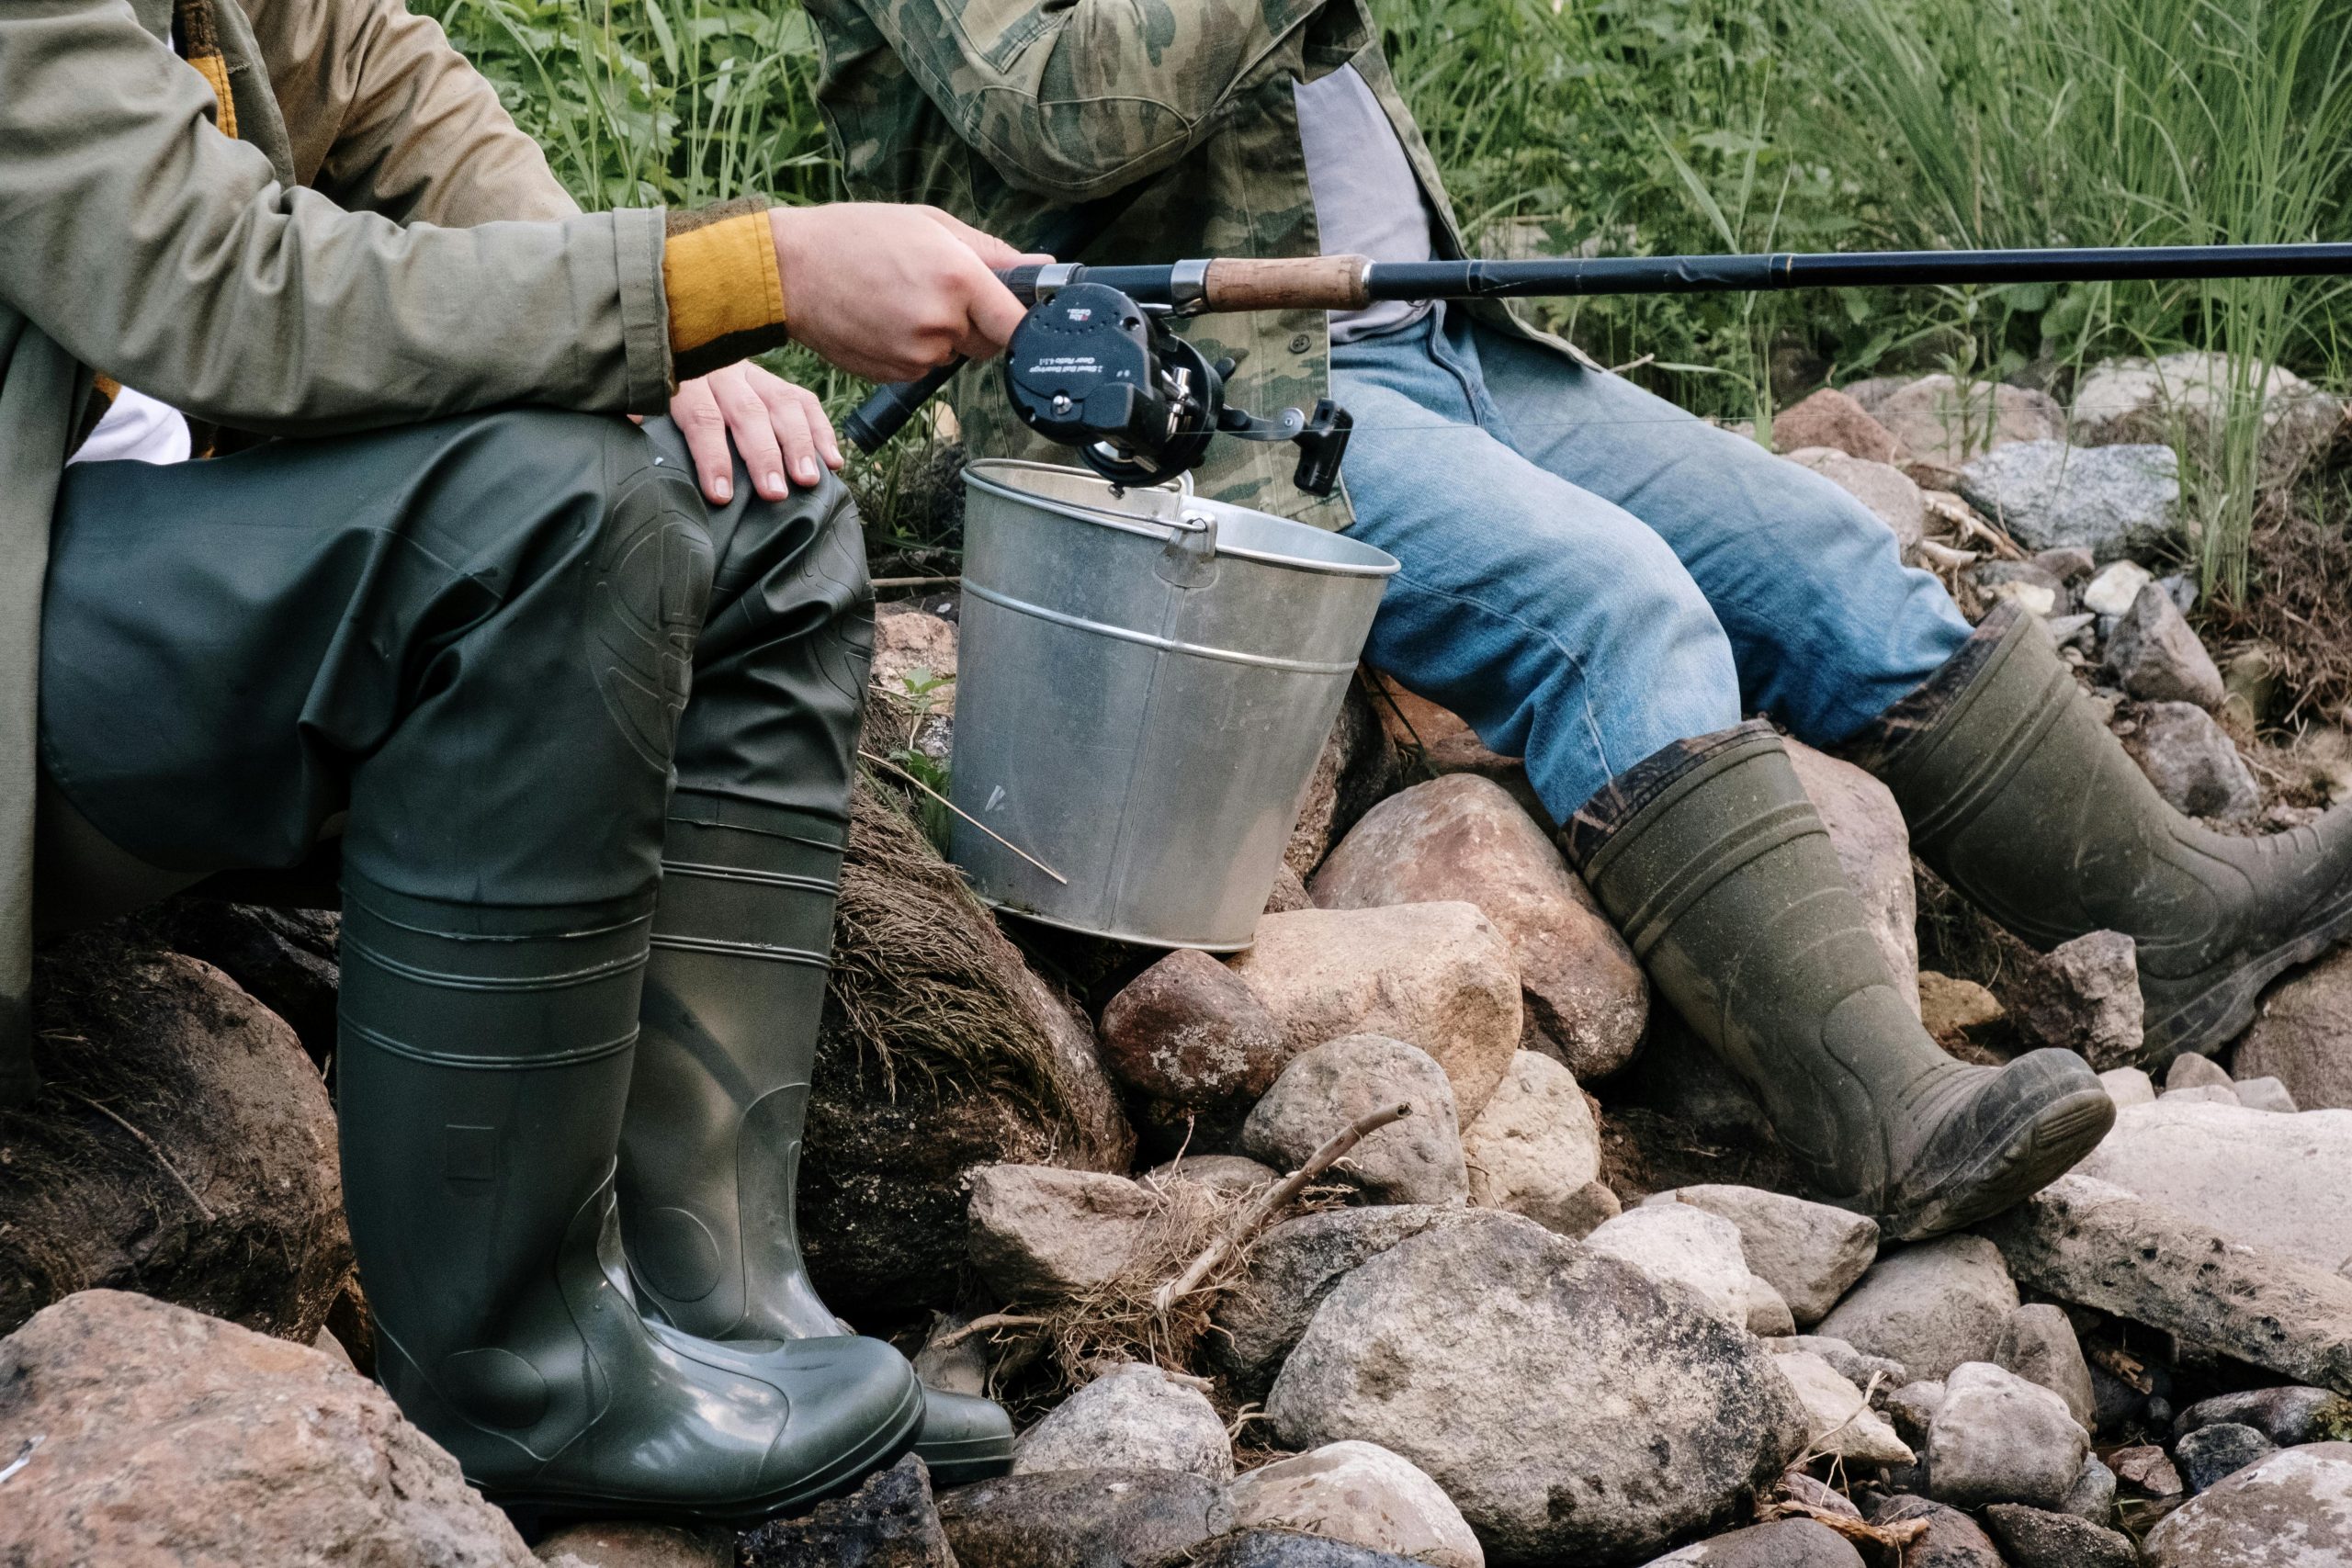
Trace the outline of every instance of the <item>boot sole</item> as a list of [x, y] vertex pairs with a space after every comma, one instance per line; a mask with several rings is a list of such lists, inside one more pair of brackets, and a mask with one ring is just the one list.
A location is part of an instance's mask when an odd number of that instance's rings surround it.
[[611, 1495], [514, 1492], [481, 1486], [483, 1497], [506, 1513], [526, 1537], [534, 1540], [547, 1529], [562, 1524], [589, 1520], [639, 1519], [721, 1527], [740, 1532], [851, 1491], [868, 1475], [897, 1460], [912, 1448], [922, 1422], [923, 1401], [921, 1383], [910, 1379], [910, 1391], [891, 1418], [866, 1441], [790, 1486], [757, 1497], [700, 1503]]
[[2144, 1037], [2149, 1046], [2143, 1065], [2160, 1067], [2181, 1054], [2211, 1055], [2250, 1026], [2262, 991], [2283, 971], [2315, 959], [2352, 932], [2352, 898], [2347, 898], [2316, 926], [2252, 961], [2229, 971], [2224, 977], [2146, 1028]]
[[2044, 1188], [2079, 1162], [2098, 1143], [2114, 1122], [2115, 1107], [2103, 1089], [2092, 1086], [2049, 1103], [2023, 1126], [1997, 1142], [1990, 1142], [1927, 1199], [1878, 1219], [1883, 1237], [1898, 1241], [1913, 1241], [1957, 1230], [2006, 1210]]

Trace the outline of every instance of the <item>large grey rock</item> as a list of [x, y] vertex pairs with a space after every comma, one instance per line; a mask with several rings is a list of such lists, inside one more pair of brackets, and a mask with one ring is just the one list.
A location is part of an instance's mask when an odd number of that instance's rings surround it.
[[2001, 446], [1968, 463], [1962, 471], [1959, 493], [2030, 550], [2073, 546], [2089, 549], [2099, 563], [2160, 550], [2178, 536], [2180, 492], [2177, 455], [2170, 446], [2140, 444], [2081, 449], [2055, 440], [2031, 440]]
[[1785, 1519], [1750, 1527], [1693, 1543], [1653, 1561], [1646, 1568], [1860, 1568], [1862, 1560], [1850, 1543], [1832, 1529], [1811, 1519]]
[[[820, 1503], [804, 1517], [774, 1520], [742, 1536], [732, 1557], [720, 1559], [740, 1568], [832, 1568], [852, 1563], [860, 1568], [958, 1568], [936, 1508], [927, 1470], [920, 1458], [910, 1453], [888, 1469], [871, 1474], [851, 1495]], [[639, 1565], [615, 1563], [609, 1568], [635, 1568]]]
[[1182, 1568], [1408, 1568], [1412, 1560], [1339, 1540], [1280, 1529], [1234, 1531], [1219, 1535], [1187, 1552], [1181, 1561]]
[[1442, 1487], [1409, 1462], [1374, 1443], [1350, 1440], [1329, 1444], [1245, 1473], [1227, 1486], [1211, 1516], [1217, 1530], [1283, 1529], [1321, 1536], [1440, 1568], [1484, 1568], [1485, 1555], [1476, 1537]]
[[1719, 1216], [1683, 1204], [1641, 1205], [1599, 1226], [1584, 1239], [1589, 1247], [1637, 1268], [1654, 1280], [1685, 1286], [1725, 1322], [1745, 1326], [1749, 1314], [1748, 1269], [1743, 1258], [1737, 1227]]
[[2165, 1517], [2151, 1530], [2143, 1546], [2147, 1568], [2352, 1568], [2352, 1443], [2332, 1442], [2286, 1450], [2241, 1472]]
[[2007, 1568], [1994, 1543], [1967, 1514], [1923, 1496], [1894, 1495], [1882, 1502], [1871, 1514], [1869, 1522], [1882, 1526], [1917, 1521], [1926, 1525], [1926, 1533], [1902, 1551], [1902, 1568]]
[[1588, 1190], [1600, 1175], [1600, 1134], [1588, 1101], [1571, 1072], [1548, 1056], [1523, 1050], [1516, 1054], [1500, 1085], [1461, 1136], [1473, 1203], [1524, 1214], [1562, 1234], [1581, 1236], [1597, 1222]]
[[1251, 950], [1230, 960], [1232, 968], [1268, 1008], [1297, 1052], [1353, 1033], [1376, 1033], [1418, 1045], [1438, 1062], [1453, 1085], [1459, 1117], [1476, 1117], [1500, 1081], [1520, 1042], [1523, 1026], [1521, 979], [1508, 941], [1474, 904], [1442, 902], [1351, 910], [1315, 909], [1262, 918]]
[[2260, 791], [2232, 739], [2205, 708], [2183, 701], [2143, 704], [2136, 711], [2132, 728], [2120, 737], [2126, 749], [2164, 799], [2180, 812], [2224, 822], [2250, 820], [2260, 806]]
[[401, 1416], [387, 1393], [322, 1352], [141, 1295], [89, 1290], [44, 1309], [0, 1343], [0, 1562], [41, 1568], [91, 1565], [300, 1563], [341, 1568], [413, 1563], [440, 1568], [537, 1568], [508, 1519], [466, 1485], [455, 1460]]
[[1999, 1503], [1984, 1507], [1980, 1517], [2012, 1568], [2138, 1568], [2139, 1555], [2130, 1537], [2064, 1512], [2052, 1512], [2018, 1504]]
[[2119, 618], [2109, 637], [2106, 658], [2109, 673], [2128, 695], [2143, 700], [2188, 702], [2210, 710], [2220, 705], [2224, 694], [2222, 674], [2180, 611], [2159, 584], [2143, 585], [2128, 612]]
[[2053, 1510], [2064, 1500], [2089, 1450], [2089, 1437], [2058, 1395], [1995, 1364], [1970, 1361], [1953, 1369], [1945, 1380], [1945, 1395], [1929, 1424], [1924, 1453], [1930, 1492], [1937, 1499], [1959, 1507], [1976, 1507], [1993, 1502], [2021, 1502]]
[[1838, 1372], [1824, 1358], [1807, 1351], [1777, 1354], [1774, 1363], [1796, 1393], [1806, 1412], [1808, 1445], [1816, 1452], [1860, 1463], [1883, 1464], [1911, 1464], [1917, 1457], [1884, 1418], [1871, 1408], [1861, 1390]]
[[1241, 1148], [1250, 1156], [1284, 1170], [1302, 1167], [1319, 1146], [1370, 1113], [1399, 1104], [1410, 1105], [1410, 1114], [1363, 1137], [1326, 1179], [1352, 1186], [1375, 1203], [1460, 1203], [1468, 1201], [1470, 1185], [1451, 1085], [1441, 1065], [1417, 1046], [1375, 1034], [1354, 1034], [1331, 1041], [1295, 1056], [1252, 1111], [1241, 1129]]
[[2156, 1103], [2119, 1111], [2115, 1127], [2077, 1169], [2078, 1174], [2114, 1184], [2239, 1240], [2333, 1272], [2352, 1257], [2352, 1110], [2283, 1116], [2233, 1105], [2187, 1102], [2167, 1096]]
[[2352, 1052], [2344, 1043], [2352, 1039], [2352, 946], [2336, 951], [2312, 966], [2278, 984], [2263, 998], [2256, 1020], [2239, 1044], [2233, 1063], [2240, 1076], [2278, 1077], [2301, 1110], [2352, 1109]]
[[2278, 1446], [2256, 1427], [2234, 1422], [2216, 1422], [2202, 1426], [2179, 1438], [2173, 1456], [2191, 1495], [2206, 1492], [2222, 1480], [2278, 1451]]
[[2284, 367], [2256, 364], [2233, 368], [2227, 355], [2210, 351], [2186, 351], [2156, 357], [2106, 360], [2086, 371], [2076, 383], [2069, 424], [2075, 439], [2088, 446], [2125, 442], [2180, 442], [2201, 452], [2225, 424], [2232, 407], [2247, 399], [2259, 400], [2264, 470], [2272, 482], [2283, 480], [2328, 447], [2344, 422], [2344, 405]]
[[1015, 1474], [1081, 1469], [1171, 1470], [1222, 1483], [1234, 1475], [1234, 1461], [1224, 1423], [1204, 1394], [1148, 1364], [1129, 1362], [1104, 1371], [1022, 1434], [1016, 1443], [1012, 1469]]
[[2197, 1403], [2181, 1412], [2175, 1424], [2176, 1434], [2183, 1437], [2207, 1425], [2224, 1422], [2246, 1425], [2263, 1433], [2276, 1446], [2285, 1448], [2323, 1441], [2352, 1440], [2352, 1400], [2324, 1389], [2294, 1385], [2222, 1394]]
[[1679, 1291], [1657, 1285], [1639, 1270], [1514, 1216], [1492, 1214], [1485, 1224], [1430, 1231], [1404, 1241], [1351, 1273], [1328, 1294], [1275, 1382], [1267, 1407], [1282, 1440], [1298, 1447], [1352, 1438], [1379, 1443], [1419, 1466], [1449, 1493], [1498, 1563], [1579, 1557], [1598, 1563], [1639, 1562], [1675, 1535], [1721, 1517], [1742, 1488], [1768, 1482], [1804, 1442], [1804, 1410], [1759, 1343]]
[[2016, 1287], [1994, 1246], [1977, 1235], [1952, 1235], [1880, 1257], [1854, 1289], [1818, 1324], [1820, 1333], [1847, 1340], [1860, 1351], [1898, 1360], [1918, 1380], [1939, 1380], [1963, 1362], [1990, 1360], [2007, 1314], [2019, 1304]]
[[1816, 1325], [1865, 1272], [1877, 1256], [1879, 1227], [1869, 1217], [1763, 1189], [1725, 1185], [1702, 1185], [1674, 1190], [1668, 1197], [1731, 1221], [1738, 1231], [1747, 1267], [1771, 1285], [1787, 1303], [1799, 1328]]
[[1906, 825], [1890, 789], [1864, 770], [1791, 740], [1787, 746], [1789, 760], [1805, 793], [1821, 816], [1840, 864], [1865, 908], [1873, 938], [1895, 978], [1897, 989], [1917, 1011], [1917, 895]]
[[1213, 1534], [1209, 1517], [1221, 1488], [1194, 1474], [1165, 1470], [1089, 1469], [1016, 1475], [968, 1484], [945, 1493], [938, 1500], [940, 1517], [957, 1561], [968, 1568], [1127, 1568], [1180, 1560]]
[[[2071, 1173], [2025, 1202], [1983, 1224], [2018, 1280], [2038, 1292], [2122, 1316], [2302, 1382], [2352, 1393], [2352, 1280], [2231, 1238], [2219, 1230], [2107, 1182]], [[2241, 1115], [2274, 1122], [2308, 1120], [2242, 1111]]]
[[1977, 454], [2019, 443], [2046, 444], [2064, 434], [2064, 412], [2047, 393], [1990, 381], [1960, 382], [1948, 374], [1921, 377], [1866, 408], [1900, 441], [1913, 460], [1944, 468], [1958, 468]]
[[1115, 1278], [1148, 1237], [1158, 1206], [1155, 1196], [1129, 1179], [1102, 1173], [1038, 1166], [1000, 1165], [978, 1168], [969, 1173], [968, 1248], [974, 1268], [1000, 1296], [1010, 1301], [1043, 1301], [1082, 1293]]
[[1554, 1051], [1578, 1077], [1598, 1077], [1623, 1066], [1638, 1046], [1647, 1015], [1647, 982], [1638, 964], [1588, 889], [1547, 836], [1500, 784], [1474, 773], [1453, 773], [1409, 787], [1370, 809], [1332, 852], [1310, 884], [1316, 905], [1338, 910], [1460, 900], [1478, 907], [1505, 939], [1520, 969], [1527, 1047]]
[[1111, 999], [1102, 1016], [1102, 1061], [1128, 1095], [1140, 1130], [1155, 1142], [1182, 1141], [1195, 1122], [1227, 1135], [1272, 1084], [1294, 1049], [1286, 1032], [1238, 976], [1207, 953], [1180, 949], [1151, 965]]
[[1919, 546], [1925, 535], [1926, 505], [1920, 487], [1901, 469], [1885, 461], [1864, 458], [1829, 446], [1784, 449], [1787, 459], [1825, 478], [1861, 503], [1886, 526], [1894, 538], [1902, 558], [1916, 565]]
[[1992, 1359], [2001, 1367], [2059, 1395], [2075, 1419], [2087, 1430], [2094, 1426], [2096, 1405], [2089, 1369], [2074, 1329], [2063, 1309], [2048, 1303], [2031, 1303], [2018, 1307], [2005, 1318]]
[[2144, 1002], [2138, 983], [2135, 941], [2127, 934], [2102, 931], [2073, 938], [2022, 967], [2010, 989], [2009, 1012], [2032, 1043], [2074, 1050], [2101, 1071], [2136, 1064], [2143, 1051]]

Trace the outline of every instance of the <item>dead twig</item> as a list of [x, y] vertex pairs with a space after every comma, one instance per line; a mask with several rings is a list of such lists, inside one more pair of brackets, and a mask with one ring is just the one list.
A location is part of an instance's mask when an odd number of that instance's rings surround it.
[[929, 795], [953, 813], [1059, 884], [1067, 886], [1068, 878], [991, 829], [967, 812], [956, 807], [942, 793], [897, 763], [861, 749], [857, 755], [869, 762], [884, 768]]
[[60, 1085], [61, 1090], [85, 1103], [121, 1127], [141, 1145], [188, 1199], [204, 1220], [209, 1223], [216, 1221], [218, 1216], [158, 1145], [149, 1135], [111, 1109], [76, 1089]]
[[1352, 1150], [1363, 1137], [1411, 1114], [1410, 1102], [1401, 1102], [1364, 1115], [1320, 1145], [1302, 1167], [1263, 1192], [1234, 1224], [1214, 1238], [1181, 1274], [1161, 1287], [1154, 1298], [1154, 1310], [1164, 1315], [1176, 1302], [1198, 1287], [1235, 1247], [1249, 1239], [1312, 1180]]
[[1041, 1326], [1050, 1321], [1044, 1316], [1004, 1313], [982, 1314], [930, 1342], [924, 1348], [936, 1351], [949, 1348], [978, 1334], [1001, 1328]]
[[869, 585], [875, 592], [950, 585], [961, 582], [961, 574], [947, 574], [886, 578], [872, 580]]

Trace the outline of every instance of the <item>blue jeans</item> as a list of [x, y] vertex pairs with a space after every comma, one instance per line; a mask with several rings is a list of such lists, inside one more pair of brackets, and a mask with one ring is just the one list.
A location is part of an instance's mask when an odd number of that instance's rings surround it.
[[1902, 566], [1891, 530], [1838, 486], [1615, 378], [1440, 309], [1409, 327], [1334, 348], [1333, 393], [1357, 422], [1344, 467], [1359, 537], [1400, 559], [1373, 628], [1366, 659], [1411, 690], [1461, 715], [1496, 752], [1524, 758], [1533, 787], [1554, 817], [1564, 822], [1607, 781], [1673, 742], [1721, 730], [1760, 710], [1816, 746], [1842, 741], [1925, 680], [1959, 649], [1971, 629], [1932, 575]]

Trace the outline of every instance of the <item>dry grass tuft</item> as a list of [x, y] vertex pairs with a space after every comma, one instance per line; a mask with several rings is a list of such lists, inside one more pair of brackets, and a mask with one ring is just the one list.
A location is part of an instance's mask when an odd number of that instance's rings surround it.
[[2342, 518], [2352, 506], [2352, 476], [2336, 471], [2296, 491], [2273, 493], [2260, 506], [2250, 540], [2246, 591], [2240, 599], [2213, 601], [2199, 618], [2215, 647], [2257, 640], [2277, 648], [2282, 659], [2281, 677], [2290, 700], [2282, 726], [2317, 720], [2341, 724], [2352, 699], [2352, 536], [2341, 524], [2322, 522], [2323, 517]]

